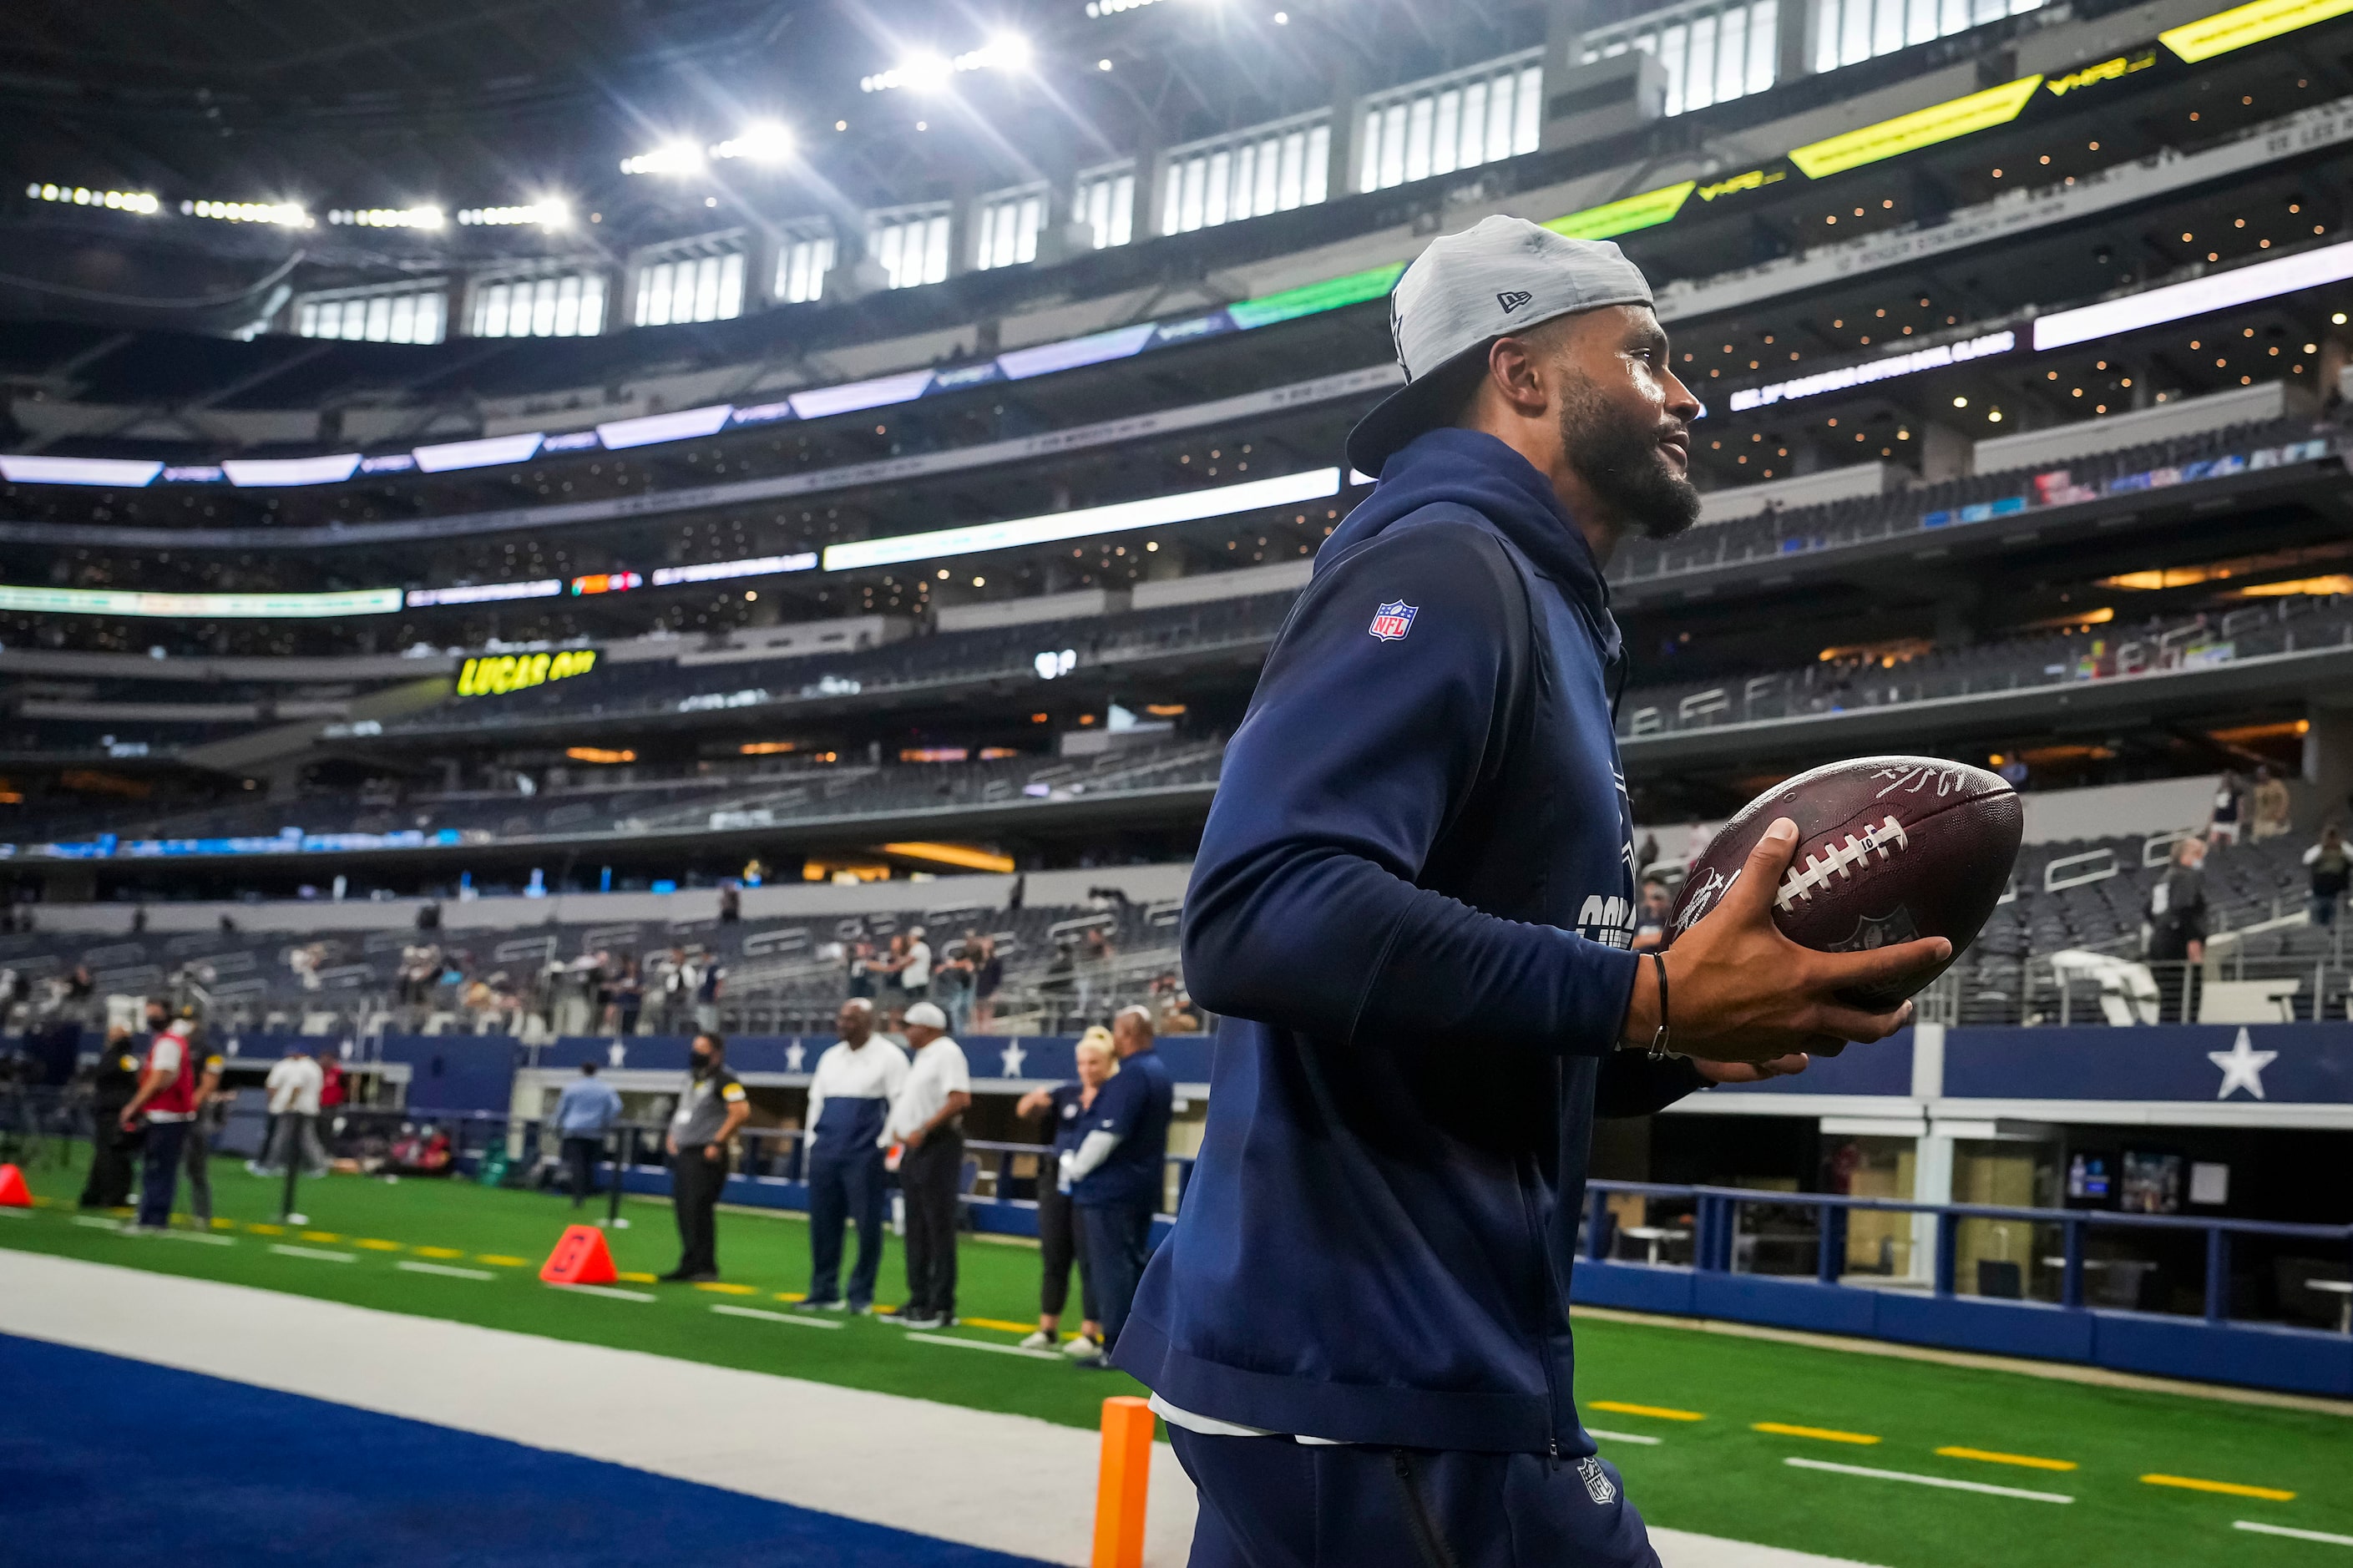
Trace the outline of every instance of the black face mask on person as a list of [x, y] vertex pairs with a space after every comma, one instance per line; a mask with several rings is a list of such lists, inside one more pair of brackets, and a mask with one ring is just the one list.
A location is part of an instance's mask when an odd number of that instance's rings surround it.
[[714, 1070], [718, 1059], [716, 1054], [705, 1048], [697, 1047], [691, 1051], [691, 1069], [695, 1077], [707, 1077]]
[[1588, 379], [1577, 377], [1565, 390], [1560, 414], [1564, 447], [1570, 463], [1598, 496], [1644, 537], [1661, 541], [1682, 533], [1698, 519], [1700, 495], [1687, 477], [1676, 474], [1659, 445], [1661, 437], [1684, 426], [1670, 416], [1652, 421], [1638, 408], [1623, 408], [1603, 396]]

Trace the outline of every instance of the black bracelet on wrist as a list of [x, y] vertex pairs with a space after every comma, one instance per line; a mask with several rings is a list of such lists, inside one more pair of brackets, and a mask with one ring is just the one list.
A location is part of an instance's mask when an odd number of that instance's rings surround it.
[[1658, 1022], [1647, 1054], [1650, 1060], [1662, 1060], [1670, 1055], [1671, 1030], [1669, 1017], [1669, 983], [1662, 952], [1653, 949], [1650, 955], [1653, 960], [1658, 989]]

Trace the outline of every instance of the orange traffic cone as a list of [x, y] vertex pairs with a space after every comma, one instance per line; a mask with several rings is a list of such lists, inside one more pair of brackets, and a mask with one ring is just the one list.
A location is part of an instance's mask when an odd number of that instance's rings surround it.
[[1103, 1401], [1098, 1490], [1091, 1568], [1142, 1568], [1145, 1516], [1155, 1418], [1147, 1400], [1134, 1396], [1112, 1396]]
[[603, 1232], [592, 1225], [574, 1225], [567, 1227], [540, 1271], [541, 1280], [556, 1285], [594, 1285], [613, 1283], [618, 1276]]
[[35, 1205], [20, 1169], [15, 1164], [0, 1164], [0, 1207], [29, 1208]]

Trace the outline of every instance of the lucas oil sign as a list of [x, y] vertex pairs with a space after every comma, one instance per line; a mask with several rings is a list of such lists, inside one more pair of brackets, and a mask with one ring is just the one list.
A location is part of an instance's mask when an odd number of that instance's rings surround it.
[[555, 652], [469, 658], [463, 666], [456, 686], [456, 695], [462, 697], [501, 694], [590, 672], [598, 658], [596, 650], [584, 648]]

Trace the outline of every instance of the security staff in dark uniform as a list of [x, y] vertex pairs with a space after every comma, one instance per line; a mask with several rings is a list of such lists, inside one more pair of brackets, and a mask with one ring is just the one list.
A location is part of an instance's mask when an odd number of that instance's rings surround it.
[[[1060, 1156], [1061, 1172], [1070, 1180], [1106, 1352], [1117, 1344], [1148, 1259], [1152, 1216], [1162, 1200], [1168, 1131], [1173, 1110], [1173, 1081], [1154, 1047], [1150, 1016], [1142, 1006], [1129, 1006], [1114, 1016], [1112, 1029], [1119, 1067], [1081, 1121], [1084, 1131], [1073, 1149]], [[1103, 1352], [1076, 1362], [1082, 1367], [1107, 1371], [1113, 1364]]]
[[692, 1065], [690, 1079], [670, 1123], [666, 1141], [671, 1166], [673, 1207], [683, 1249], [677, 1268], [661, 1279], [670, 1281], [704, 1282], [718, 1279], [715, 1257], [715, 1207], [726, 1177], [729, 1142], [749, 1114], [745, 1089], [723, 1063], [724, 1041], [716, 1034], [702, 1033], [691, 1041]]
[[93, 1155], [86, 1182], [79, 1200], [80, 1207], [110, 1209], [124, 1206], [129, 1200], [144, 1137], [143, 1131], [125, 1134], [119, 1124], [121, 1112], [138, 1089], [142, 1072], [140, 1058], [132, 1048], [130, 1031], [120, 1027], [110, 1030], [91, 1078]]

